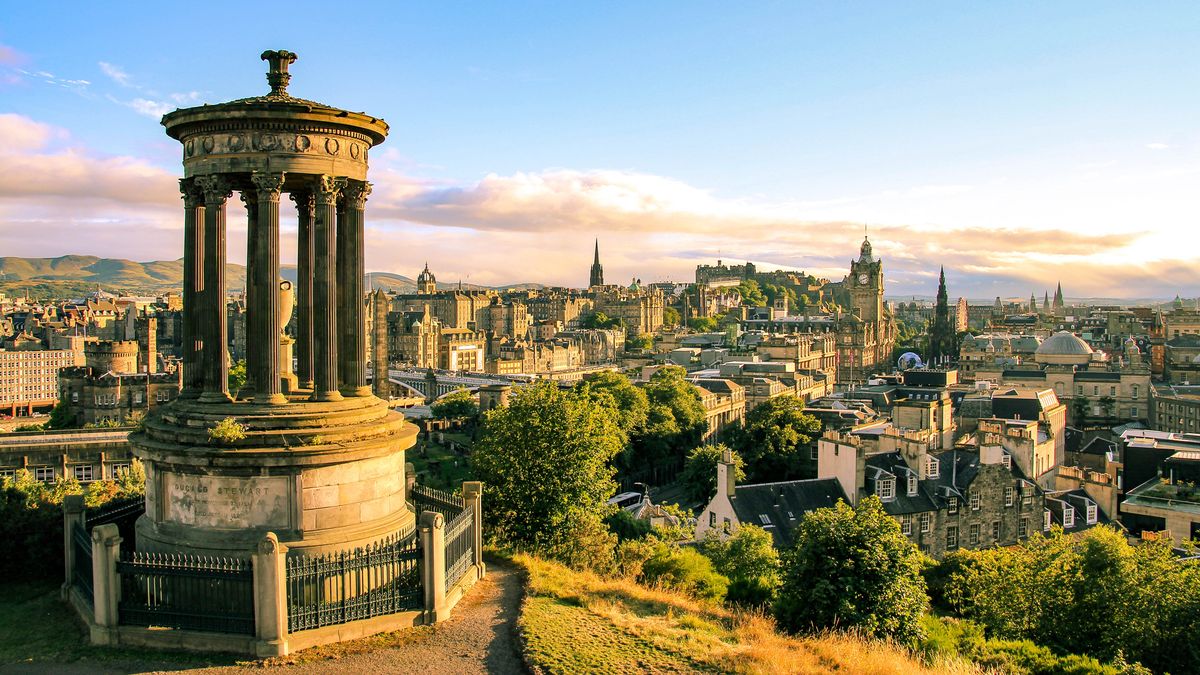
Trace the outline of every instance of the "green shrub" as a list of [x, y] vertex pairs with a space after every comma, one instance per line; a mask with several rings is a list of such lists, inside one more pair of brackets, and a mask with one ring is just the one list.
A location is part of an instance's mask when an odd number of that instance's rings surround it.
[[208, 434], [210, 443], [215, 442], [222, 445], [230, 445], [246, 438], [246, 428], [231, 417], [227, 417], [209, 429]]
[[624, 541], [632, 539], [642, 539], [650, 535], [652, 528], [648, 521], [636, 518], [624, 509], [620, 509], [606, 518], [605, 523], [612, 532], [617, 536], [619, 541]]
[[646, 583], [686, 593], [695, 597], [718, 601], [723, 600], [727, 592], [729, 582], [727, 578], [717, 572], [708, 558], [694, 549], [659, 543], [654, 552], [644, 563], [640, 580]]

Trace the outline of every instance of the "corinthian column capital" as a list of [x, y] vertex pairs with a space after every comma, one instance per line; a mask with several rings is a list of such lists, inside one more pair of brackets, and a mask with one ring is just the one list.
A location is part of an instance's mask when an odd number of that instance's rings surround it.
[[203, 204], [203, 193], [195, 183], [195, 179], [184, 178], [179, 180], [179, 187], [185, 208], [192, 209]]
[[338, 197], [345, 188], [348, 182], [347, 179], [326, 175], [322, 175], [317, 178], [314, 185], [314, 192], [317, 204], [322, 205], [329, 205], [336, 204]]
[[198, 188], [202, 191], [207, 204], [212, 204], [221, 205], [232, 196], [232, 187], [229, 181], [225, 177], [218, 175], [212, 176], [201, 176], [194, 179]]
[[298, 212], [305, 214], [312, 214], [316, 204], [314, 194], [309, 191], [299, 191], [288, 194], [290, 198], [295, 204]]
[[267, 200], [278, 202], [280, 197], [280, 192], [284, 183], [285, 176], [284, 172], [274, 173], [256, 171], [252, 173], [251, 180], [257, 191], [259, 200]]
[[364, 208], [368, 197], [372, 191], [372, 184], [364, 181], [360, 182], [356, 181], [348, 186], [343, 192], [344, 197], [348, 207], [355, 208], [360, 210]]

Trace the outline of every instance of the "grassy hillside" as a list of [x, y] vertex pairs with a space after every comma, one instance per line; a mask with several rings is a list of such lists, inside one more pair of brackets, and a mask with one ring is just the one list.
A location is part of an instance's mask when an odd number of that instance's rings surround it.
[[964, 661], [943, 661], [928, 667], [904, 650], [889, 644], [835, 632], [815, 638], [796, 638], [778, 634], [771, 620], [759, 614], [734, 612], [722, 606], [697, 601], [680, 594], [647, 588], [627, 580], [610, 580], [525, 555], [517, 555], [514, 561], [528, 572], [528, 591], [518, 623], [528, 662], [536, 672], [553, 673], [733, 672], [744, 673], [980, 673], [975, 666]]

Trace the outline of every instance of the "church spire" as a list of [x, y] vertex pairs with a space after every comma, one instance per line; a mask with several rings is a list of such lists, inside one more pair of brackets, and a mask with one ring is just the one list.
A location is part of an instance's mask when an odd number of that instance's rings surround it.
[[589, 287], [604, 286], [603, 273], [603, 269], [600, 261], [599, 254], [598, 237], [595, 242], [594, 261], [590, 270], [590, 274]]

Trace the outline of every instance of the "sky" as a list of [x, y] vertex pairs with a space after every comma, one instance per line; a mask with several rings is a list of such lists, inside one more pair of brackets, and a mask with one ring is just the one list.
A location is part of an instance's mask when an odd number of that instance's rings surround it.
[[[0, 17], [0, 255], [43, 257], [77, 254], [145, 260], [177, 259], [182, 253], [181, 150], [158, 123], [165, 111], [266, 93], [264, 48], [296, 51], [290, 94], [387, 119], [392, 133], [371, 156], [372, 197], [367, 206], [367, 268], [415, 277], [426, 261], [441, 281], [586, 286], [594, 239], [598, 239], [608, 282], [691, 280], [697, 263], [753, 261], [762, 268], [796, 269], [840, 281], [867, 232], [884, 265], [888, 296], [933, 295], [943, 265], [952, 298], [1040, 297], [1061, 281], [1067, 297], [1190, 297], [1200, 293], [1200, 3], [1029, 2], [609, 2], [397, 3], [362, 0], [352, 3], [6, 3]], [[230, 260], [244, 261], [244, 222], [236, 199], [230, 209]], [[284, 202], [284, 264], [295, 258], [293, 210]]]

